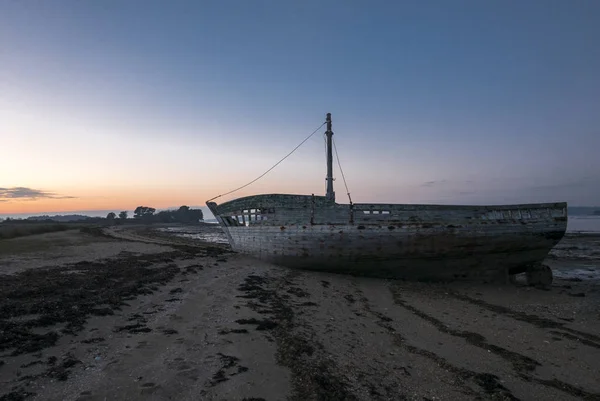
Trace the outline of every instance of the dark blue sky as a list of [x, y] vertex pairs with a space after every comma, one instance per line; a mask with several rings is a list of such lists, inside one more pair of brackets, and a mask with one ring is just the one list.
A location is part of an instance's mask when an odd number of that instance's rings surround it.
[[[186, 183], [195, 182], [194, 196], [207, 196], [247, 182], [269, 167], [322, 122], [325, 112], [333, 112], [337, 144], [356, 201], [455, 203], [531, 202], [565, 200], [578, 205], [600, 204], [600, 1], [457, 1], [188, 1], [106, 1], [2, 2], [0, 6], [0, 104], [5, 123], [0, 123], [1, 136], [11, 136], [15, 160], [6, 160], [23, 172], [10, 185], [72, 192], [93, 175], [94, 185], [110, 189], [131, 184], [127, 179], [146, 168], [164, 175], [164, 186], [186, 192]], [[321, 137], [248, 192], [323, 192], [325, 185]], [[82, 176], [73, 175], [71, 166], [58, 167], [46, 176], [16, 160], [24, 152], [42, 152], [55, 142], [76, 152], [96, 146], [100, 151], [85, 155]], [[127, 164], [117, 156], [109, 169], [97, 155], [116, 146], [131, 150]], [[160, 180], [147, 187], [137, 182], [139, 191], [157, 191]], [[141, 145], [144, 155], [130, 156]], [[130, 174], [118, 174], [132, 165]]]

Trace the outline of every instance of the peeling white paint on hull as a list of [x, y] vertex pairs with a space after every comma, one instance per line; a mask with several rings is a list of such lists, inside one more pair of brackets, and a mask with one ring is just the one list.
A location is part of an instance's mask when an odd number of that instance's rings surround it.
[[524, 271], [528, 266], [540, 263], [563, 236], [567, 225], [566, 203], [487, 206], [410, 205], [390, 204], [367, 204], [341, 205], [318, 196], [274, 194], [241, 198], [219, 205], [212, 202], [207, 203], [226, 233], [232, 248], [236, 251], [284, 266], [399, 278], [433, 280], [472, 279], [488, 281], [504, 280], [508, 275]]

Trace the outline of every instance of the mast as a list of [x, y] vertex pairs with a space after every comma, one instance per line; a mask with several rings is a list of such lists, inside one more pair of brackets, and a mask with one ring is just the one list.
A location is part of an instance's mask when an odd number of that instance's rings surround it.
[[327, 160], [326, 197], [328, 200], [335, 201], [335, 193], [333, 189], [333, 177], [332, 166], [333, 162], [332, 153], [332, 135], [333, 137], [332, 126], [331, 113], [327, 113], [326, 117], [327, 129], [325, 133], [327, 142]]

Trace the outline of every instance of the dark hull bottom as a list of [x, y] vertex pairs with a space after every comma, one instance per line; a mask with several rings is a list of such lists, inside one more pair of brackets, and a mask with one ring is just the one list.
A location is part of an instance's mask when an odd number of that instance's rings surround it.
[[516, 235], [510, 234], [484, 237], [436, 235], [426, 236], [413, 236], [397, 232], [384, 235], [361, 238], [351, 232], [317, 235], [290, 235], [290, 230], [262, 230], [249, 237], [247, 227], [231, 229], [233, 250], [279, 265], [294, 268], [376, 277], [425, 281], [451, 281], [460, 280], [484, 282], [507, 282], [510, 274], [524, 273], [529, 267], [541, 264], [563, 235], [564, 230]]
[[366, 259], [346, 262], [347, 263], [334, 263], [330, 260], [320, 260], [316, 259], [306, 260], [296, 257], [261, 257], [257, 255], [250, 255], [274, 264], [298, 269], [383, 278], [423, 281], [439, 281], [443, 282], [456, 280], [486, 282], [507, 282], [510, 274], [524, 273], [528, 267], [542, 262], [547, 254], [548, 250], [536, 250], [534, 251], [524, 251], [501, 254], [475, 255], [465, 258], [407, 258], [391, 260]]

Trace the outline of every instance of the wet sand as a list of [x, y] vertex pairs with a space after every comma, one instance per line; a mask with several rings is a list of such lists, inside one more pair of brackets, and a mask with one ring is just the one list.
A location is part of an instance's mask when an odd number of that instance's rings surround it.
[[0, 400], [283, 400], [354, 400], [575, 399], [600, 400], [600, 236], [573, 236], [564, 239], [548, 260], [557, 277], [549, 290], [527, 287], [521, 279], [516, 285], [430, 284], [385, 280], [285, 269], [229, 252], [226, 246], [207, 244], [142, 227], [117, 227], [103, 230], [69, 231], [0, 241]]

